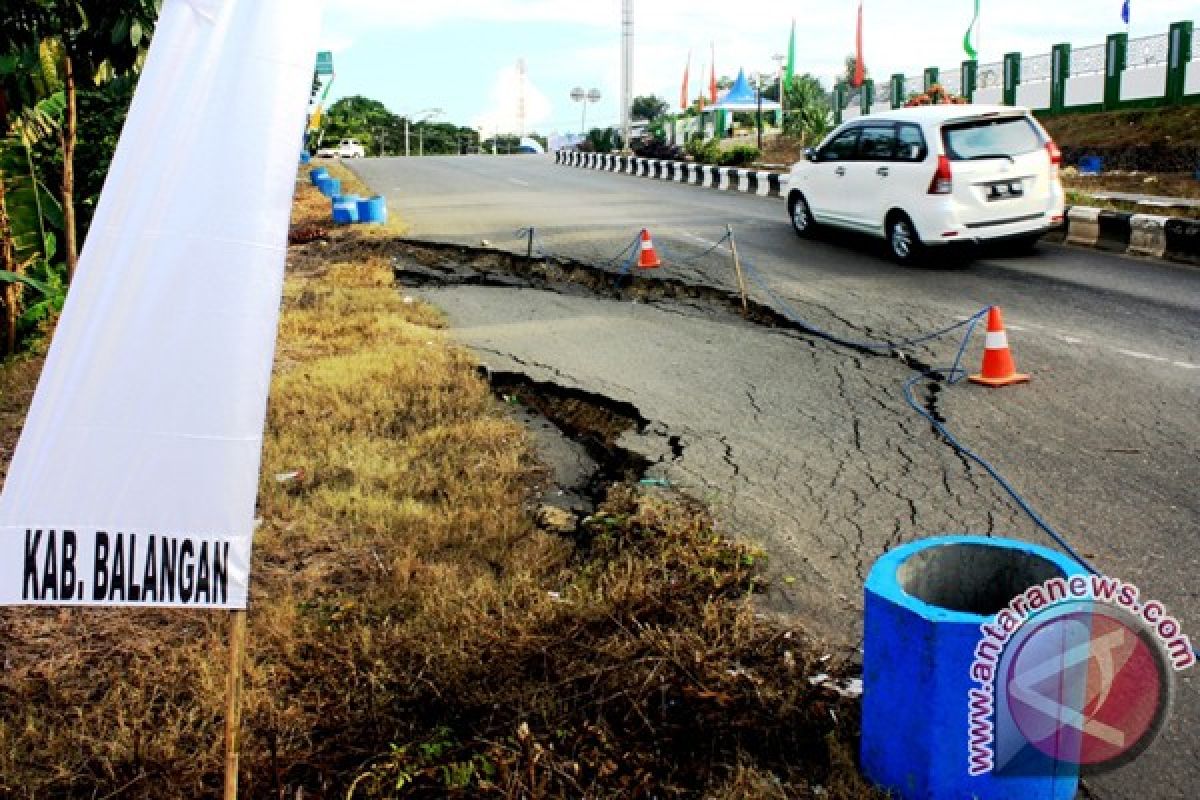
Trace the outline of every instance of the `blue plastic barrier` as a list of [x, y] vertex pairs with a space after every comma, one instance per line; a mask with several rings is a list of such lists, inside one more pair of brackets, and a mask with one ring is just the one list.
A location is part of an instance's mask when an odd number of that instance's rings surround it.
[[351, 195], [349, 196], [340, 196], [333, 198], [332, 207], [332, 216], [334, 223], [341, 224], [350, 224], [360, 222], [359, 209], [359, 197]]
[[1089, 176], [1097, 176], [1101, 174], [1103, 170], [1103, 158], [1096, 156], [1085, 156], [1080, 159], [1078, 167], [1080, 175]]
[[971, 798], [978, 800], [1072, 800], [1077, 793], [1078, 768], [1045, 760], [1051, 769], [1026, 770], [1024, 774], [969, 774], [969, 691], [979, 686], [970, 675], [982, 626], [1023, 591], [1048, 579], [1086, 573], [1084, 569], [1060, 552], [1019, 541], [971, 536], [929, 538], [897, 548], [880, 558], [871, 569], [865, 585], [865, 606], [861, 761], [866, 777], [903, 800], [933, 800]]
[[323, 177], [316, 180], [316, 187], [326, 196], [331, 198], [341, 194], [341, 184], [340, 180], [327, 177]]
[[317, 167], [309, 171], [310, 179], [314, 186], [317, 185], [318, 181], [324, 178], [330, 178], [329, 173], [325, 167]]
[[331, 200], [332, 215], [334, 223], [343, 224], [352, 224], [360, 221], [359, 204], [362, 198], [357, 195], [335, 195]]
[[387, 211], [386, 200], [382, 195], [377, 195], [370, 198], [358, 200], [358, 211], [359, 221], [363, 223], [373, 223], [377, 224], [386, 222], [387, 218]]

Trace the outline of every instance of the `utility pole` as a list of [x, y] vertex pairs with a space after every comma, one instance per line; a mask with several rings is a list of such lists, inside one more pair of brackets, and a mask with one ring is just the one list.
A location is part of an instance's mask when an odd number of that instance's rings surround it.
[[410, 121], [407, 115], [405, 117], [405, 156], [410, 157]]
[[517, 63], [519, 87], [518, 98], [518, 117], [520, 137], [524, 138], [526, 131], [526, 97], [525, 93], [526, 75], [526, 63], [524, 58], [519, 58]]
[[785, 56], [782, 54], [775, 54], [772, 58], [777, 63], [778, 79], [778, 97], [780, 104], [780, 113], [779, 118], [781, 130], [786, 110], [786, 102], [784, 86], [784, 82], [785, 70], [784, 66]]
[[633, 0], [622, 0], [622, 61], [621, 84], [621, 125], [623, 150], [630, 150], [633, 67], [634, 23]]

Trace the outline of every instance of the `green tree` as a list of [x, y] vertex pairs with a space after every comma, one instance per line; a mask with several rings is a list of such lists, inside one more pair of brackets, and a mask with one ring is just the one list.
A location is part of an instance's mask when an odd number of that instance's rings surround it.
[[29, 72], [13, 71], [9, 62], [1, 66], [10, 68], [0, 76], [4, 84], [5, 104], [16, 110], [29, 107], [57, 91], [62, 91], [65, 99], [59, 139], [62, 160], [60, 190], [63, 211], [64, 253], [69, 278], [74, 274], [78, 251], [77, 241], [75, 156], [79, 137], [78, 92], [104, 84], [117, 77], [136, 71], [144, 58], [162, 0], [6, 0], [0, 8], [0, 49], [18, 64], [37, 63], [37, 68]]
[[652, 121], [659, 119], [667, 112], [670, 106], [666, 101], [654, 95], [634, 97], [632, 107], [632, 116], [637, 119]]
[[829, 96], [817, 78], [810, 74], [806, 73], [794, 77], [790, 87], [785, 89], [786, 108], [783, 128], [784, 134], [800, 139], [802, 145], [815, 144], [828, 132], [832, 125], [831, 102]]
[[[844, 66], [843, 79], [848, 86], [854, 86], [854, 81], [857, 65], [857, 58], [855, 54], [850, 54], [845, 57]], [[870, 70], [864, 66], [863, 74], [864, 80], [870, 78]]]
[[331, 105], [325, 115], [322, 124], [324, 139], [335, 142], [343, 138], [357, 138], [370, 155], [378, 155], [380, 140], [393, 150], [404, 138], [404, 120], [390, 111], [382, 102], [359, 95], [339, 99]]

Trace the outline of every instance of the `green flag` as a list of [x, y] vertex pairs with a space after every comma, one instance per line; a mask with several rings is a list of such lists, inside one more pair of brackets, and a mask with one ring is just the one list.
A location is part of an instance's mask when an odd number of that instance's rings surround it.
[[795, 73], [795, 20], [793, 19], [789, 43], [785, 79], [784, 83], [786, 88], [790, 90]]
[[980, 0], [975, 0], [975, 6], [974, 15], [971, 24], [967, 30], [963, 40], [963, 47], [965, 52], [970, 60], [976, 60], [978, 53], [972, 42], [972, 38], [979, 21], [980, 11]]

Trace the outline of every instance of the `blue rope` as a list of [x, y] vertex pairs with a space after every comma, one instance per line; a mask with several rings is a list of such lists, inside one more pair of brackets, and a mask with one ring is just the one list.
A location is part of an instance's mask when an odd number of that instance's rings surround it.
[[[849, 339], [815, 325], [802, 317], [767, 284], [750, 259], [743, 258], [743, 266], [753, 281], [770, 300], [775, 310], [801, 329], [833, 343], [855, 349], [886, 353], [899, 353], [900, 349], [938, 340], [962, 328], [966, 329], [951, 367], [927, 369], [906, 381], [903, 387], [903, 394], [908, 405], [931, 425], [936, 432], [957, 452], [983, 468], [1025, 514], [1068, 555], [1092, 575], [1100, 575], [1100, 571], [1077, 551], [1017, 490], [990, 462], [963, 444], [926, 408], [917, 401], [912, 388], [923, 380], [935, 380], [954, 385], [962, 381], [967, 373], [961, 366], [968, 345], [979, 323], [989, 313], [990, 307], [985, 307], [968, 318], [930, 333], [894, 342]], [[632, 270], [638, 255], [639, 234], [626, 248], [603, 264], [606, 268], [628, 255], [614, 282], [614, 287]], [[717, 243], [699, 255], [687, 260], [670, 258], [666, 249], [659, 246], [673, 263], [686, 266], [693, 265], [719, 248], [732, 237], [727, 233]], [[531, 229], [527, 228], [517, 232], [518, 237], [530, 234]], [[1200, 659], [1200, 648], [1193, 647], [1193, 653]]]
[[1025, 514], [1068, 555], [1090, 573], [1099, 574], [1099, 570], [1086, 559], [1048, 522], [1033, 507], [999, 471], [996, 467], [980, 455], [964, 445], [931, 413], [916, 400], [912, 388], [919, 382], [927, 379], [942, 380], [954, 386], [967, 375], [961, 364], [970, 339], [979, 323], [990, 309], [986, 307], [967, 319], [929, 334], [894, 343], [849, 340], [813, 325], [792, 311], [791, 307], [768, 286], [751, 263], [747, 261], [744, 265], [757, 285], [770, 297], [777, 311], [804, 329], [837, 344], [868, 350], [895, 351], [902, 347], [931, 341], [947, 335], [962, 327], [967, 329], [958, 348], [954, 362], [949, 368], [928, 369], [906, 381], [903, 389], [905, 398], [910, 407], [931, 424], [934, 429], [956, 451], [982, 467], [1001, 487]]
[[836, 344], [856, 349], [882, 352], [886, 353], [897, 351], [903, 348], [939, 339], [959, 329], [975, 323], [987, 313], [988, 309], [984, 308], [971, 317], [938, 330], [932, 333], [895, 342], [887, 342], [871, 340], [854, 340], [846, 338], [815, 325], [794, 312], [789, 304], [777, 295], [769, 286], [749, 259], [743, 259], [743, 266], [753, 282], [767, 295], [776, 311], [804, 330]]
[[693, 266], [709, 255], [717, 250], [730, 240], [731, 236], [728, 232], [722, 236], [722, 238], [700, 254], [689, 258], [678, 258], [673, 255], [671, 250], [667, 245], [660, 243], [657, 248], [662, 251], [664, 260], [668, 261], [675, 265], [682, 266]]
[[[937, 376], [937, 370], [931, 370], [909, 379], [904, 386], [905, 399], [911, 407], [931, 424], [934, 428], [956, 451], [981, 466], [1004, 490], [1041, 530], [1057, 543], [1059, 547], [1084, 568], [1092, 574], [1100, 574], [1099, 570], [1072, 547], [1061, 533], [1047, 522], [994, 466], [980, 455], [964, 445], [939, 421], [925, 408], [918, 403], [912, 391], [914, 385], [924, 379]], [[951, 369], [963, 372], [957, 365]]]

